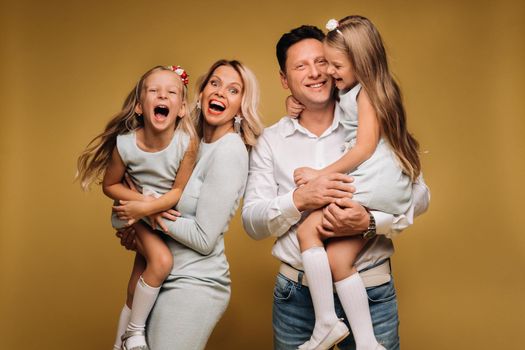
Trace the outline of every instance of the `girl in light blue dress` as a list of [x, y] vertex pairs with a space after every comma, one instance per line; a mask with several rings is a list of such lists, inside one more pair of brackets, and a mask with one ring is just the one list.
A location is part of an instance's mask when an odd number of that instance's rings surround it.
[[[170, 250], [158, 233], [154, 231], [157, 227], [166, 231], [161, 212], [172, 210], [177, 203], [192, 172], [196, 157], [196, 132], [187, 111], [187, 73], [179, 66], [156, 66], [143, 75], [126, 99], [123, 108], [107, 125], [105, 131], [95, 138], [81, 155], [78, 162], [78, 174], [83, 188], [88, 188], [91, 183], [103, 174], [102, 188], [105, 194], [116, 201], [112, 218], [113, 227], [119, 229], [133, 225], [139, 245], [128, 287], [128, 297], [121, 312], [114, 349], [133, 350], [147, 350], [145, 330], [146, 321], [157, 298], [162, 284], [172, 269], [173, 258]], [[122, 183], [126, 173], [139, 188], [140, 192], [133, 191]], [[149, 216], [149, 226], [140, 220]]]
[[[294, 180], [299, 187], [318, 176], [335, 172], [348, 173], [354, 178], [355, 191], [353, 198], [367, 208], [394, 214], [404, 213], [411, 204], [412, 182], [419, 176], [420, 166], [417, 141], [409, 134], [399, 88], [389, 72], [385, 50], [380, 36], [374, 25], [366, 18], [359, 16], [348, 16], [340, 21], [330, 20], [327, 25], [328, 33], [324, 41], [327, 72], [332, 77], [339, 92], [339, 102], [336, 107], [335, 116], [347, 131], [346, 144], [342, 146], [346, 153], [337, 161], [323, 169], [299, 168], [294, 171]], [[385, 349], [375, 340], [365, 287], [354, 266], [357, 257], [369, 237], [348, 236], [324, 241], [323, 215], [332, 215], [319, 209], [311, 213], [298, 227], [297, 234], [314, 307], [316, 319], [314, 330], [311, 339], [302, 345], [298, 349], [328, 349], [349, 335], [349, 330], [343, 322], [337, 318], [334, 310], [332, 276], [337, 287], [339, 297], [349, 321], [358, 350], [375, 349]], [[289, 114], [298, 114], [303, 107], [291, 97], [287, 102]], [[375, 223], [371, 221], [370, 230], [375, 233]]]

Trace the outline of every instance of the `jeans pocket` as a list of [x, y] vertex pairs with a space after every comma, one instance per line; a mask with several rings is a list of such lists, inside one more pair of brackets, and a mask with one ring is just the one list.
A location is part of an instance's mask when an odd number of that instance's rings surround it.
[[294, 288], [294, 283], [286, 278], [280, 274], [279, 274], [276, 279], [275, 285], [274, 288], [274, 300], [277, 302], [281, 301], [282, 302], [288, 300], [292, 295]]
[[382, 285], [374, 287], [368, 288], [367, 289], [368, 298], [371, 303], [383, 303], [391, 300], [396, 298], [396, 292], [394, 287], [393, 280]]

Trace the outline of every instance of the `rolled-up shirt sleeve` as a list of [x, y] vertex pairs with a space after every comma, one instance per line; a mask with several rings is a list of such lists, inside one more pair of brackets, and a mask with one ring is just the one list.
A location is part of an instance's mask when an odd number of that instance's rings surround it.
[[272, 236], [279, 237], [288, 231], [292, 225], [296, 224], [301, 218], [301, 214], [293, 202], [293, 190], [284, 194], [278, 195], [278, 185], [275, 180], [274, 173], [274, 166], [271, 148], [264, 134], [259, 139], [257, 145], [251, 150], [249, 173], [242, 212], [242, 219], [245, 231], [254, 239], [259, 240]]
[[372, 211], [372, 214], [376, 222], [376, 230], [378, 234], [384, 235], [388, 238], [393, 238], [399, 234], [408, 227], [413, 224], [414, 218], [426, 212], [428, 208], [430, 200], [430, 192], [421, 174], [413, 184], [412, 199], [412, 203], [408, 210], [404, 214], [398, 215], [394, 215], [377, 211]]

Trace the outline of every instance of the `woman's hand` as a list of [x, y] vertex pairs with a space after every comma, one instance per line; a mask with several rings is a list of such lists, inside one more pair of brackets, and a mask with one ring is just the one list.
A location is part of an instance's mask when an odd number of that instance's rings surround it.
[[140, 240], [136, 235], [136, 232], [134, 226], [131, 226], [124, 229], [120, 230], [116, 232], [116, 236], [120, 239], [120, 244], [128, 250], [135, 251], [144, 256], [145, 254], [144, 248]]
[[135, 184], [127, 172], [124, 175], [124, 185], [127, 185], [129, 189], [135, 192], [139, 193], [139, 191], [137, 189]]
[[306, 107], [302, 104], [296, 99], [291, 95], [287, 97], [285, 103], [288, 117], [289, 116], [294, 117], [294, 118], [299, 116], [305, 108]]
[[173, 209], [171, 209], [167, 210], [167, 211], [151, 215], [148, 217], [150, 221], [151, 225], [152, 228], [155, 229], [160, 228], [163, 232], [167, 232], [169, 230], [168, 229], [163, 220], [163, 218], [172, 221], [176, 221], [178, 217], [182, 216], [179, 212]]
[[130, 227], [125, 228], [116, 232], [116, 237], [120, 239], [120, 244], [128, 250], [131, 250], [136, 251], [137, 249], [137, 244], [136, 235], [134, 227], [130, 226]]
[[303, 167], [295, 169], [294, 174], [294, 181], [298, 187], [305, 184], [318, 177], [322, 173], [318, 170], [317, 170], [307, 167]]

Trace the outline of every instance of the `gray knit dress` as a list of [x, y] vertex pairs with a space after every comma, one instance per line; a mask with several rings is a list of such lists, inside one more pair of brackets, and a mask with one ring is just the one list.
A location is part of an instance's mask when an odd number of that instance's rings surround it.
[[212, 143], [201, 143], [195, 168], [176, 208], [183, 215], [175, 221], [165, 221], [169, 231], [163, 236], [173, 254], [174, 262], [173, 269], [163, 285], [147, 325], [147, 340], [151, 350], [195, 350], [204, 349], [207, 341], [213, 329], [226, 309], [230, 298], [230, 282], [229, 267], [225, 254], [223, 237], [243, 195], [248, 173], [248, 153], [245, 145], [238, 134], [230, 133]]

